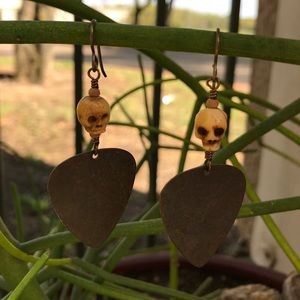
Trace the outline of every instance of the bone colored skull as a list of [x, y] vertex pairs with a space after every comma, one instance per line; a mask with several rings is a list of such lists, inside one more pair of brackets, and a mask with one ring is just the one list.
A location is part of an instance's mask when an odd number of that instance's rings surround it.
[[227, 116], [225, 112], [217, 108], [206, 108], [200, 111], [196, 115], [194, 128], [196, 137], [202, 140], [203, 147], [205, 151], [213, 151], [211, 152], [217, 151], [220, 147], [222, 139], [227, 128]]
[[109, 121], [110, 117], [110, 107], [107, 101], [102, 97], [98, 97], [84, 96], [79, 102], [77, 106], [77, 116], [79, 121], [85, 128], [92, 138], [99, 138], [100, 134], [106, 132], [106, 127]]

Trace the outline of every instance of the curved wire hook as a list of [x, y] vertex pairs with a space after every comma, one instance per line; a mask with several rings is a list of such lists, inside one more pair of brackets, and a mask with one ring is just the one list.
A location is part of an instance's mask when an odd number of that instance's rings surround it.
[[206, 84], [212, 91], [216, 91], [219, 87], [220, 85], [220, 81], [218, 77], [217, 76], [217, 67], [218, 59], [220, 44], [220, 30], [218, 27], [216, 30], [215, 46], [214, 57], [214, 61], [212, 66], [213, 68], [213, 74], [211, 78], [207, 80]]
[[220, 44], [220, 30], [218, 27], [216, 30], [215, 48], [214, 56], [213, 71], [213, 79], [216, 79], [217, 77], [217, 67], [218, 59]]
[[101, 48], [100, 50], [100, 45], [97, 45], [97, 50], [98, 58], [95, 52], [95, 27], [97, 23], [98, 22], [94, 19], [92, 19], [89, 26], [90, 28], [90, 45], [92, 53], [92, 68], [93, 72], [96, 72], [98, 69], [98, 64], [100, 64], [100, 70], [104, 77], [107, 77], [107, 75], [105, 71], [102, 59]]

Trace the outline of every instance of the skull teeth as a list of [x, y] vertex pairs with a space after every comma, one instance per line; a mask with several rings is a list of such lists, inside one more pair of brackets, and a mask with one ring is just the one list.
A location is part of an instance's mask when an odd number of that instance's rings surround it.
[[221, 140], [212, 140], [208, 141], [202, 140], [204, 150], [207, 151], [217, 151], [220, 147]]
[[208, 144], [212, 144], [212, 145], [217, 143], [217, 141], [209, 141]]
[[203, 144], [206, 145], [214, 145], [219, 143], [221, 141], [217, 140], [209, 141], [204, 141], [203, 139]]

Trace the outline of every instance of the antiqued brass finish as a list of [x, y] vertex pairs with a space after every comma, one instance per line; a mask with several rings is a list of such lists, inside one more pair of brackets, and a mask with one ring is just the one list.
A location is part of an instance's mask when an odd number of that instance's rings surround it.
[[206, 263], [209, 258], [213, 255], [226, 236], [234, 222], [242, 203], [245, 190], [245, 178], [242, 172], [238, 169], [234, 167], [226, 165], [213, 165], [209, 172], [202, 166], [184, 172], [176, 176], [168, 182], [161, 192], [160, 207], [162, 218], [169, 236], [172, 241], [186, 259], [195, 266], [200, 267]]
[[87, 245], [96, 248], [100, 246], [104, 242], [111, 232], [121, 216], [127, 204], [133, 185], [135, 176], [136, 166], [135, 160], [131, 154], [125, 150], [114, 148], [97, 150], [97, 157], [93, 159], [92, 152], [83, 153], [68, 159], [56, 167], [52, 172], [49, 179], [48, 188], [52, 204], [55, 211], [65, 226], [80, 240]]

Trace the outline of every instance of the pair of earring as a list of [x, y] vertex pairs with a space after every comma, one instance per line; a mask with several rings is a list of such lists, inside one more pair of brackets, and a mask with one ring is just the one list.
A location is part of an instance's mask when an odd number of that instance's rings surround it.
[[[125, 208], [133, 186], [135, 176], [136, 166], [133, 156], [125, 150], [113, 148], [105, 149], [98, 149], [100, 135], [105, 131], [110, 115], [110, 109], [108, 103], [100, 94], [98, 83], [101, 74], [106, 77], [101, 58], [100, 47], [97, 45], [98, 59], [94, 49], [94, 34], [96, 21], [92, 20], [90, 25], [92, 58], [92, 67], [87, 71], [91, 81], [91, 87], [88, 95], [80, 100], [77, 107], [77, 116], [80, 122], [89, 133], [93, 142], [93, 147], [92, 151], [72, 157], [58, 165], [50, 175], [48, 187], [53, 207], [59, 217], [65, 225], [79, 240], [92, 247], [99, 247], [109, 235], [121, 216]], [[219, 47], [219, 29], [216, 33], [216, 47], [212, 78], [208, 80], [207, 84], [210, 88], [209, 98], [206, 102], [206, 107], [197, 114], [195, 121], [195, 135], [202, 140], [206, 160], [203, 166], [186, 171], [176, 176], [168, 182], [162, 191], [159, 203], [162, 218], [169, 236], [172, 241], [182, 254], [195, 266], [201, 267], [215, 251], [225, 237], [233, 223], [241, 206], [245, 189], [245, 179], [241, 171], [231, 166], [223, 165], [212, 165], [213, 153], [219, 149], [221, 141], [227, 127], [227, 118], [225, 112], [218, 108], [217, 92], [220, 82], [217, 76], [217, 62]], [[101, 71], [98, 68], [99, 62]]]

